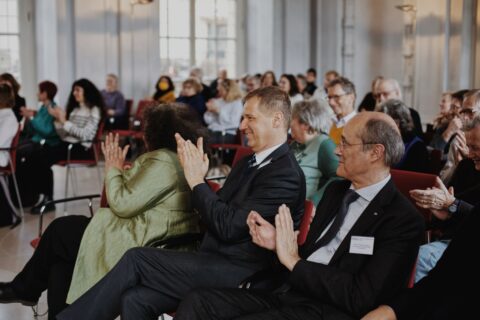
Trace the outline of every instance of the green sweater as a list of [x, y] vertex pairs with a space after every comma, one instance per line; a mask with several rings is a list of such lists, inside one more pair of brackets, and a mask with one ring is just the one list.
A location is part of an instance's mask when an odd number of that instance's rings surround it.
[[199, 232], [198, 215], [194, 214], [191, 202], [191, 191], [185, 179], [183, 171], [179, 163], [176, 153], [165, 149], [161, 149], [141, 155], [132, 165], [130, 170], [120, 170], [113, 168], [108, 171], [105, 178], [106, 194], [110, 208], [102, 208], [97, 211], [86, 229], [81, 242], [67, 299], [67, 303], [72, 303], [101, 279], [118, 261], [129, 248], [143, 246], [152, 239], [164, 239], [177, 235], [195, 232]]
[[312, 201], [316, 206], [322, 198], [326, 186], [332, 181], [338, 179], [336, 175], [336, 170], [338, 166], [338, 158], [334, 153], [336, 145], [326, 134], [320, 134], [304, 144], [293, 142], [291, 145], [291, 149], [295, 156], [306, 178], [306, 198]]
[[[29, 128], [33, 135], [31, 140], [35, 142], [40, 143], [41, 140], [45, 139], [45, 144], [51, 146], [58, 145], [61, 141], [55, 129], [54, 124], [54, 119], [48, 112], [47, 106], [42, 105], [37, 113], [34, 118], [29, 121]], [[52, 102], [52, 107], [56, 104]]]

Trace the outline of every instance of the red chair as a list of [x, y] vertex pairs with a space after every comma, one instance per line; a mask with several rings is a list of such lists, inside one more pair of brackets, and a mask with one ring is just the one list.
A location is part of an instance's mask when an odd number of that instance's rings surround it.
[[312, 201], [308, 200], [305, 200], [304, 214], [301, 221], [297, 240], [298, 246], [303, 245], [307, 237], [311, 222], [312, 222], [315, 212], [315, 207]]
[[[72, 175], [72, 180], [74, 195], [76, 195], [76, 176], [71, 169], [82, 167], [96, 167], [98, 172], [97, 173], [99, 184], [99, 190], [101, 189], [103, 183], [101, 177], [102, 177], [100, 168], [98, 165], [99, 161], [99, 157], [101, 153], [101, 141], [103, 133], [104, 123], [100, 122], [98, 127], [97, 132], [93, 141], [84, 141], [87, 142], [91, 142], [92, 144], [91, 148], [92, 154], [92, 159], [81, 160], [71, 159], [71, 150], [74, 144], [70, 144], [68, 147], [67, 160], [61, 160], [55, 164], [66, 168], [65, 193], [65, 198], [69, 197], [68, 196], [68, 189], [69, 185], [70, 175]], [[64, 210], [66, 213], [67, 203], [69, 202], [64, 202]]]
[[[437, 176], [432, 174], [422, 173], [391, 169], [391, 175], [393, 180], [398, 190], [412, 202], [420, 213], [423, 215], [427, 224], [431, 221], [431, 213], [429, 210], [421, 208], [417, 206], [414, 199], [410, 195], [409, 191], [413, 189], [425, 189], [434, 186]], [[430, 240], [430, 233], [431, 232], [427, 231], [427, 242], [431, 241]]]
[[220, 184], [210, 180], [207, 180], [207, 183], [212, 190], [216, 193], [222, 186]]
[[[0, 148], [0, 151], [8, 151], [8, 161], [9, 159], [8, 165], [4, 167], [0, 167], [0, 175], [5, 177], [12, 176], [12, 178], [19, 207], [20, 213], [20, 217], [17, 216], [17, 222], [22, 220], [19, 218], [24, 216], [23, 206], [21, 200], [18, 185], [15, 174], [16, 166], [16, 153], [19, 140], [21, 132], [21, 126], [19, 125], [17, 132], [12, 141], [10, 148]], [[12, 204], [10, 197], [10, 193], [7, 187], [4, 191], [6, 197], [10, 204]], [[12, 226], [16, 226], [15, 222]]]
[[240, 160], [246, 156], [253, 154], [253, 150], [249, 147], [242, 146], [238, 146], [236, 149], [235, 155], [233, 159], [232, 166], [233, 167], [237, 164], [239, 160]]

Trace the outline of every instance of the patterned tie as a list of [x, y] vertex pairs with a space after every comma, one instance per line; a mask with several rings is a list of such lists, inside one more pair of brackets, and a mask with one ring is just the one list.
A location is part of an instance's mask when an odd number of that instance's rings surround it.
[[336, 235], [340, 229], [341, 225], [342, 225], [348, 210], [350, 204], [358, 199], [359, 195], [352, 189], [348, 189], [342, 201], [340, 208], [335, 217], [333, 222], [330, 227], [324, 235], [324, 236], [317, 240], [315, 247], [319, 248], [329, 243]]

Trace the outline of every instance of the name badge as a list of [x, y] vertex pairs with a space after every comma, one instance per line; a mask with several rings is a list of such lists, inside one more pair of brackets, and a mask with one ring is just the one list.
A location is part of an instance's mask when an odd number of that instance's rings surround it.
[[371, 255], [373, 254], [374, 242], [374, 237], [356, 236], [352, 236], [351, 239], [349, 252], [353, 254], [358, 254]]

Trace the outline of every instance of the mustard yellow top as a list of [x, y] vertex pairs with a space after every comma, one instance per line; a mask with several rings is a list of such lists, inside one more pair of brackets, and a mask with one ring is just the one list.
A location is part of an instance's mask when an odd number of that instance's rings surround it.
[[343, 132], [343, 126], [339, 128], [338, 129], [335, 123], [333, 123], [330, 129], [329, 135], [331, 139], [337, 145], [340, 143], [342, 134]]
[[79, 297], [99, 281], [117, 262], [128, 249], [145, 245], [149, 240], [166, 238], [186, 233], [199, 232], [198, 217], [193, 211], [191, 204], [191, 191], [185, 179], [183, 171], [179, 163], [176, 153], [166, 149], [161, 149], [141, 155], [132, 165], [130, 170], [121, 170], [113, 168], [108, 171], [105, 178], [106, 194], [110, 208], [102, 208], [97, 211], [86, 229], [81, 242], [67, 299], [67, 303], [71, 304]]

